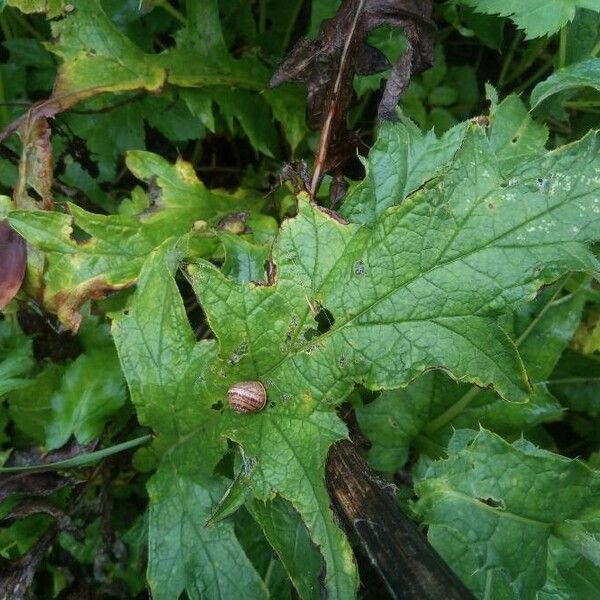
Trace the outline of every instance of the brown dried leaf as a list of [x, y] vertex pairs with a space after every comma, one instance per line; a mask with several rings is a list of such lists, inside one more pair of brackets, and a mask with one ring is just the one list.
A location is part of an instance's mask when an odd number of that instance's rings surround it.
[[26, 265], [27, 252], [25, 240], [4, 221], [0, 221], [0, 310], [2, 310], [12, 299], [20, 289], [24, 278]]
[[61, 489], [72, 486], [76, 483], [72, 477], [61, 475], [54, 471], [48, 471], [44, 472], [24, 472], [18, 473], [0, 474], [0, 502], [9, 496], [18, 495], [23, 495], [41, 497], [48, 496]]
[[379, 108], [379, 119], [393, 119], [396, 105], [409, 84], [411, 76], [432, 64], [435, 26], [431, 20], [432, 0], [345, 0], [334, 17], [323, 22], [316, 40], [301, 39], [273, 75], [271, 87], [286, 82], [303, 82], [307, 88], [309, 125], [314, 129], [321, 129], [321, 135], [316, 155], [310, 190], [313, 198], [324, 174], [329, 171], [336, 171], [357, 150], [358, 137], [347, 129], [346, 117], [352, 98], [352, 82], [354, 74], [367, 74], [381, 71], [390, 65], [380, 52], [365, 43], [370, 31], [382, 25], [389, 25], [404, 29], [408, 44], [407, 49], [394, 66], [385, 88]]
[[13, 561], [9, 561], [4, 559], [0, 559], [0, 600], [25, 600], [31, 598], [30, 590], [36, 571], [48, 548], [54, 540], [58, 530], [56, 526], [52, 526], [24, 555]]
[[47, 118], [42, 116], [25, 119], [21, 123], [18, 130], [22, 141], [22, 151], [19, 166], [19, 177], [14, 190], [13, 199], [16, 208], [52, 210], [53, 202], [51, 192], [53, 176], [51, 133]]

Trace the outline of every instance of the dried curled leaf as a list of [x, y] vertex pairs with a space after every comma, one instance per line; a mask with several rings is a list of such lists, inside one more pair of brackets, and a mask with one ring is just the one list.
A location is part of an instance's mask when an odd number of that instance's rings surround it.
[[5, 222], [0, 222], [0, 310], [4, 308], [16, 294], [20, 288], [24, 278], [26, 263], [26, 244], [24, 239], [17, 233]]
[[379, 72], [390, 66], [385, 56], [365, 42], [370, 31], [384, 25], [403, 28], [407, 39], [407, 49], [393, 67], [379, 106], [379, 119], [392, 121], [397, 103], [408, 86], [412, 75], [432, 65], [435, 27], [431, 20], [432, 0], [345, 0], [334, 17], [323, 22], [319, 34], [315, 40], [304, 38], [299, 41], [271, 78], [271, 87], [286, 82], [301, 82], [307, 86], [309, 125], [314, 129], [321, 129], [321, 136], [315, 160], [311, 189], [314, 194], [324, 173], [339, 168], [357, 147], [356, 136], [346, 127], [346, 114], [352, 98], [352, 80], [355, 73], [363, 75]]

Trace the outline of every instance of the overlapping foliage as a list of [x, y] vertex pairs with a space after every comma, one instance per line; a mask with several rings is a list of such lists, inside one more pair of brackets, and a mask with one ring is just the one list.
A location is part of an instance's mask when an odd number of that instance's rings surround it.
[[[411, 480], [412, 515], [427, 528], [429, 540], [478, 598], [592, 597], [600, 579], [598, 439], [597, 243], [600, 239], [600, 138], [591, 125], [600, 103], [598, 12], [594, 3], [558, 0], [521, 4], [461, 1], [437, 8], [442, 41], [433, 68], [413, 78], [394, 122], [380, 123], [360, 173], [346, 161], [319, 166], [338, 175], [348, 166], [349, 190], [334, 213], [324, 196], [272, 187], [283, 160], [319, 154], [324, 142], [305, 125], [303, 89], [290, 85], [268, 90], [270, 75], [309, 21], [305, 2], [155, 2], [14, 2], [0, 14], [9, 60], [0, 73], [13, 82], [5, 98], [36, 100], [23, 115], [9, 104], [2, 114], [6, 155], [0, 179], [8, 194], [0, 205], [4, 236], [27, 241], [27, 275], [0, 324], [0, 436], [8, 465], [47, 463], [112, 448], [151, 431], [152, 443], [128, 458], [116, 454], [94, 468], [4, 474], [1, 482], [3, 582], [24, 589], [49, 576], [57, 593], [101, 585], [103, 594], [142, 596], [147, 585], [153, 598], [291, 598], [291, 585], [301, 598], [353, 598], [361, 591], [357, 556], [331, 510], [324, 468], [331, 445], [349, 436], [348, 405], [371, 446], [366, 456], [383, 477]], [[471, 68], [450, 63], [453, 36], [477, 37], [489, 47], [513, 24], [488, 14], [509, 15], [528, 38], [561, 33], [519, 47], [520, 33], [512, 30], [515, 79], [504, 64], [485, 99]], [[380, 78], [355, 79], [349, 65], [343, 103], [332, 110], [345, 136], [375, 116]], [[259, 380], [267, 389], [268, 405], [257, 414], [236, 414], [227, 406], [227, 388], [243, 380]], [[406, 40], [383, 29], [369, 35], [397, 68]], [[23, 274], [2, 264], [7, 302], [16, 294]], [[45, 31], [47, 18], [51, 27], [46, 45], [7, 33]], [[557, 42], [556, 71], [545, 79], [547, 51]], [[314, 1], [313, 26], [336, 9]], [[62, 564], [65, 552], [80, 566], [78, 572]], [[465, 94], [464, 81], [475, 81], [475, 95]], [[39, 99], [55, 75], [51, 96]], [[306, 187], [315, 193], [323, 172]], [[351, 106], [351, 82], [359, 103]]]

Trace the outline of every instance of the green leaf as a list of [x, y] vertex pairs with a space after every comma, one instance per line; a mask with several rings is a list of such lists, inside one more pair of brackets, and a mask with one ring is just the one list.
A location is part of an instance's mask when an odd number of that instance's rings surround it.
[[565, 405], [575, 411], [584, 411], [596, 413], [600, 410], [600, 359], [595, 355], [583, 355], [573, 351], [567, 351], [549, 378], [548, 385], [552, 391], [561, 401]]
[[600, 586], [600, 569], [594, 567], [592, 563], [576, 552], [572, 550], [559, 539], [551, 537], [548, 544], [548, 580], [538, 595], [539, 600], [569, 600], [573, 598], [594, 598]]
[[208, 527], [204, 526], [225, 490], [225, 483], [212, 478], [213, 469], [226, 450], [216, 422], [215, 396], [206, 380], [210, 375], [207, 369], [216, 352], [211, 341], [196, 343], [172, 274], [180, 257], [173, 244], [163, 244], [149, 256], [142, 271], [134, 299], [129, 309], [113, 317], [113, 333], [123, 368], [140, 421], [152, 427], [159, 434], [155, 446], [162, 454], [159, 470], [149, 483], [150, 506], [149, 558], [148, 577], [154, 598], [176, 598], [185, 589], [191, 598], [210, 597], [227, 599], [237, 595], [252, 598], [266, 598], [266, 591], [235, 538], [230, 524], [224, 522]]
[[[233, 196], [209, 191], [198, 179], [191, 164], [179, 160], [173, 165], [157, 155], [136, 150], [127, 154], [127, 165], [135, 176], [149, 182], [149, 208], [136, 215], [102, 215], [89, 212], [73, 204], [68, 204], [70, 215], [40, 211], [13, 211], [10, 215], [10, 222], [30, 243], [48, 253], [44, 295], [45, 305], [56, 312], [63, 323], [75, 331], [81, 322], [80, 307], [88, 299], [102, 297], [111, 291], [125, 288], [135, 283], [142, 265], [148, 254], [169, 237], [179, 237], [191, 231], [199, 221], [201, 231], [191, 236], [190, 241], [195, 252], [209, 257], [218, 245], [215, 236], [205, 230], [207, 224], [216, 225], [220, 218], [229, 213], [256, 207], [258, 203], [241, 195]], [[83, 241], [74, 240], [73, 230], [74, 226], [91, 236]]]
[[531, 39], [556, 32], [575, 17], [576, 8], [586, 8], [591, 10], [600, 11], [596, 0], [528, 0], [524, 2], [517, 0], [459, 0], [463, 4], [472, 7], [477, 13], [494, 14], [511, 17], [517, 27], [524, 30], [526, 34], [526, 39]]
[[565, 64], [569, 65], [580, 61], [590, 57], [595, 45], [600, 38], [600, 12], [595, 12], [591, 10], [579, 9], [573, 21], [569, 27], [566, 44], [565, 60]]
[[459, 125], [447, 132], [438, 140], [433, 131], [423, 134], [417, 126], [408, 119], [404, 119], [401, 124], [384, 123], [379, 132], [377, 140], [370, 152], [366, 164], [367, 176], [348, 196], [341, 209], [341, 214], [350, 220], [362, 223], [372, 223], [387, 207], [400, 204], [404, 199], [430, 179], [449, 161], [458, 149], [465, 134], [466, 124]]
[[317, 600], [322, 597], [318, 584], [320, 571], [322, 567], [319, 552], [311, 542], [307, 529], [291, 505], [277, 497], [265, 503], [258, 500], [251, 501], [247, 505], [248, 510], [260, 525], [271, 545], [275, 549], [283, 563], [300, 597], [304, 600], [312, 599]]
[[503, 435], [514, 437], [544, 421], [559, 419], [562, 415], [562, 409], [556, 400], [548, 393], [546, 381], [556, 363], [579, 323], [585, 298], [585, 286], [570, 296], [560, 297], [561, 286], [544, 294], [538, 301], [525, 307], [514, 317], [510, 335], [515, 339], [533, 385], [533, 394], [525, 403], [507, 403], [491, 391], [454, 384], [440, 373], [425, 374], [405, 389], [383, 392], [374, 402], [355, 410], [361, 428], [372, 442], [368, 460], [374, 468], [384, 471], [394, 471], [405, 465], [410, 446], [414, 443], [426, 452], [431, 452], [433, 442], [434, 455], [439, 455], [439, 449], [444, 448], [455, 429], [483, 426]]
[[224, 484], [217, 480], [199, 483], [191, 476], [182, 475], [177, 464], [168, 456], [148, 484], [150, 500], [149, 533], [149, 555], [148, 580], [153, 597], [157, 600], [169, 600], [179, 597], [185, 589], [191, 600], [206, 598], [228, 600], [233, 598], [268, 599], [267, 590], [237, 541], [231, 523], [222, 522], [207, 528], [204, 524], [208, 515], [224, 490]]
[[498, 104], [492, 103], [490, 114], [490, 128], [489, 135], [490, 143], [498, 159], [499, 166], [503, 174], [507, 177], [524, 162], [542, 154], [548, 137], [548, 129], [543, 125], [535, 122], [530, 116], [523, 102], [516, 95], [511, 95]]
[[[53, 93], [57, 108], [63, 110], [82, 100], [102, 93], [141, 90], [158, 93], [167, 83], [187, 89], [184, 97], [189, 111], [210, 129], [214, 129], [213, 103], [217, 103], [230, 129], [238, 122], [256, 149], [270, 156], [277, 152], [277, 139], [272, 114], [281, 122], [292, 147], [296, 146], [306, 130], [304, 124], [304, 109], [296, 90], [271, 90], [266, 95], [258, 94], [268, 86], [269, 70], [254, 56], [231, 57], [223, 39], [216, 0], [188, 4], [187, 26], [176, 34], [176, 46], [160, 54], [145, 53], [115, 26], [104, 11], [99, 0], [76, 0], [72, 3], [75, 9], [63, 19], [51, 25], [55, 40], [47, 47], [62, 59]], [[144, 116], [161, 129], [165, 126], [160, 116], [146, 110]], [[196, 121], [193, 127], [182, 134], [192, 137], [200, 124]], [[185, 110], [182, 104], [177, 110]]]
[[0, 397], [10, 392], [28, 384], [26, 376], [32, 367], [34, 363], [32, 355], [32, 341], [28, 338], [14, 325], [6, 321], [0, 321]]
[[[181, 255], [170, 242], [149, 255], [127, 314], [114, 316], [113, 332], [140, 420], [158, 431], [158, 443], [181, 472], [209, 476], [222, 455], [225, 436], [242, 446], [245, 456], [258, 462], [250, 486], [261, 502], [271, 500], [275, 494], [290, 502], [303, 520], [326, 565], [324, 582], [331, 598], [349, 598], [356, 592], [356, 575], [349, 546], [333, 519], [324, 482], [325, 459], [330, 445], [347, 434], [333, 410], [358, 382], [372, 389], [401, 387], [427, 369], [443, 368], [457, 379], [495, 388], [506, 399], [525, 400], [530, 389], [513, 342], [499, 326], [496, 318], [534, 296], [539, 288], [571, 269], [590, 271], [598, 266], [586, 244], [600, 236], [600, 218], [593, 209], [597, 190], [598, 140], [594, 135], [550, 153], [537, 153], [512, 170], [511, 185], [498, 166], [496, 152], [480, 126], [471, 124], [451, 164], [399, 206], [383, 210], [369, 225], [345, 224], [300, 196], [298, 216], [284, 222], [272, 254], [278, 273], [274, 285], [239, 284], [205, 261], [195, 261], [187, 270], [217, 341], [195, 342], [172, 273]], [[256, 414], [234, 414], [227, 406], [227, 389], [243, 380], [261, 380], [268, 392], [267, 408]], [[397, 152], [387, 157], [393, 165]]]
[[223, 272], [234, 280], [239, 283], [247, 283], [253, 281], [264, 281], [265, 264], [269, 256], [270, 249], [267, 245], [263, 246], [252, 244], [240, 237], [235, 235], [224, 233], [220, 233], [219, 238], [225, 250], [225, 261], [223, 265]]
[[46, 442], [46, 426], [52, 415], [51, 398], [55, 390], [59, 389], [64, 370], [64, 366], [51, 363], [44, 368], [36, 377], [27, 381], [26, 385], [11, 392], [7, 398], [10, 416], [13, 420], [17, 428], [42, 445]]
[[84, 444], [99, 436], [108, 418], [124, 405], [126, 399], [124, 382], [118, 359], [113, 347], [107, 346], [81, 355], [70, 365], [65, 370], [60, 387], [51, 399], [52, 413], [47, 423], [47, 447], [51, 449], [60, 448], [73, 434], [79, 443]]
[[556, 94], [569, 90], [584, 88], [590, 88], [600, 91], [600, 58], [595, 58], [576, 63], [559, 70], [543, 81], [537, 84], [532, 91], [530, 101], [532, 110], [538, 107], [542, 102]]
[[54, 89], [54, 95], [62, 102], [69, 106], [87, 97], [105, 92], [120, 92], [138, 89], [157, 91], [166, 83], [166, 71], [152, 56], [146, 54], [113, 26], [103, 10], [98, 0], [74, 0], [71, 4], [75, 9], [65, 18], [52, 23], [53, 41], [47, 47], [62, 59]]
[[449, 446], [447, 459], [434, 462], [414, 488], [419, 498], [416, 508], [428, 526], [429, 540], [475, 593], [484, 595], [484, 590], [494, 590], [495, 597], [535, 598], [537, 593], [545, 585], [550, 541], [556, 537], [571, 546], [571, 541], [565, 531], [576, 527], [587, 534], [589, 543], [598, 545], [597, 523], [599, 510], [600, 475], [582, 463], [537, 448], [522, 439], [511, 445], [485, 429], [478, 432], [461, 430], [456, 433]]

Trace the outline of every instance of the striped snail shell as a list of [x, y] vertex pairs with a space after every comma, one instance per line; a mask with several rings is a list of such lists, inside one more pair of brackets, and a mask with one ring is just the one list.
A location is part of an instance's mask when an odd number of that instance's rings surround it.
[[266, 405], [266, 391], [263, 385], [257, 381], [244, 381], [235, 384], [228, 389], [228, 400], [230, 405], [233, 410], [239, 413], [248, 413], [260, 411]]

